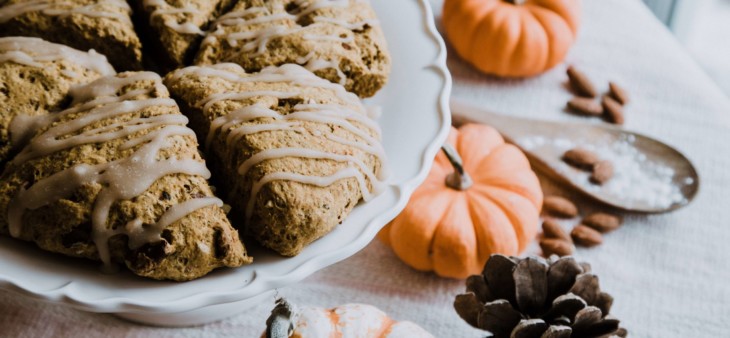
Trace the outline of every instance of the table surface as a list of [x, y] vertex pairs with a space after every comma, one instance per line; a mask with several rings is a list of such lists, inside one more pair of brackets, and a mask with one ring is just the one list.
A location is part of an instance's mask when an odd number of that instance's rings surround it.
[[[578, 249], [574, 256], [590, 263], [600, 278], [602, 288], [615, 297], [613, 312], [634, 337], [717, 337], [730, 335], [730, 257], [726, 248], [730, 242], [730, 223], [725, 213], [730, 207], [730, 102], [643, 4], [637, 0], [583, 1], [583, 23], [577, 43], [566, 60], [585, 70], [604, 91], [608, 79], [622, 83], [632, 94], [625, 127], [663, 140], [683, 151], [697, 166], [702, 178], [700, 192], [693, 205], [669, 214], [650, 216], [626, 215], [624, 228], [606, 236], [604, 245], [591, 249]], [[329, 307], [350, 302], [361, 302], [376, 305], [397, 319], [417, 322], [438, 337], [484, 337], [459, 319], [452, 307], [453, 296], [463, 291], [463, 281], [443, 279], [409, 269], [379, 242], [374, 241], [366, 249], [347, 260], [316, 273], [300, 283], [280, 290], [279, 294], [296, 303]], [[0, 337], [103, 337], [256, 337], [262, 330], [273, 300], [227, 320], [198, 327], [177, 329], [148, 327], [130, 323], [109, 315], [84, 313], [61, 306], [41, 303], [0, 290]], [[563, 108], [570, 95], [565, 89], [565, 66], [561, 65], [541, 76], [522, 80], [502, 80], [479, 74], [452, 54], [448, 61], [454, 80], [454, 96], [497, 112], [542, 119], [593, 122], [565, 114]], [[571, 194], [547, 182], [543, 185], [547, 193]], [[584, 212], [599, 209], [597, 205], [585, 203], [579, 205]], [[441, 0], [431, 0], [438, 18]]]

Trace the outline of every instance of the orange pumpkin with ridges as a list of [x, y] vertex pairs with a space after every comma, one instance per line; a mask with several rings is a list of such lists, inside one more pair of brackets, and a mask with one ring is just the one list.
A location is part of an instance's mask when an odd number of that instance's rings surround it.
[[449, 41], [460, 56], [483, 72], [508, 77], [522, 77], [535, 75], [543, 72], [562, 62], [571, 46], [575, 42], [579, 25], [580, 7], [580, 0], [445, 0], [442, 17], [444, 30]]
[[506, 143], [498, 132], [489, 126], [474, 124], [468, 124], [458, 129], [453, 129], [448, 140], [463, 160], [453, 155], [448, 157], [443, 153], [438, 153], [431, 171], [425, 181], [413, 194], [404, 211], [377, 234], [384, 243], [392, 248], [398, 257], [413, 268], [423, 271], [433, 271], [442, 277], [465, 278], [473, 274], [479, 274], [491, 254], [515, 255], [523, 251], [538, 233], [539, 217], [543, 196], [539, 181], [524, 154], [516, 147]]

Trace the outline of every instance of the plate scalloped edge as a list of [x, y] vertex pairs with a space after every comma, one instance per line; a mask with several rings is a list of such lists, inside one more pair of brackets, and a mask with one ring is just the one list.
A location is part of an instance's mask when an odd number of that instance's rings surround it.
[[[433, 62], [425, 68], [434, 72], [444, 80], [438, 100], [438, 110], [441, 120], [441, 127], [435, 139], [428, 145], [421, 158], [421, 169], [416, 176], [399, 185], [390, 187], [398, 195], [398, 201], [390, 209], [369, 221], [356, 240], [337, 250], [311, 258], [282, 276], [269, 276], [257, 273], [253, 282], [235, 290], [202, 292], [165, 302], [148, 303], [121, 297], [113, 297], [91, 300], [82, 300], [81, 293], [77, 292], [73, 281], [56, 288], [48, 290], [33, 290], [23, 286], [11, 277], [0, 274], [0, 289], [4, 289], [43, 301], [58, 302], [84, 311], [106, 313], [173, 312], [187, 311], [206, 306], [212, 306], [240, 301], [257, 296], [255, 295], [245, 296], [251, 293], [250, 289], [255, 286], [263, 292], [272, 290], [300, 281], [316, 271], [345, 259], [361, 250], [370, 243], [382, 227], [404, 209], [412, 192], [424, 181], [431, 168], [433, 160], [448, 135], [451, 117], [448, 103], [452, 84], [451, 77], [446, 65], [446, 46], [435, 25], [432, 9], [427, 0], [417, 0], [423, 9], [425, 29], [429, 36], [438, 46], [439, 53]], [[248, 292], [243, 292], [248, 287]]]

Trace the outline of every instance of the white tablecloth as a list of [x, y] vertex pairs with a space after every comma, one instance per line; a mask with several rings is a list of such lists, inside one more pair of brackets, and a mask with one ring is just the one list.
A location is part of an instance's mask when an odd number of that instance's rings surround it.
[[[578, 249], [575, 256], [591, 263], [600, 278], [603, 289], [615, 297], [613, 312], [634, 337], [726, 337], [730, 334], [730, 222], [730, 163], [730, 102], [701, 70], [669, 33], [638, 0], [585, 0], [583, 12], [583, 24], [578, 41], [566, 60], [586, 70], [603, 91], [607, 80], [615, 80], [627, 87], [632, 95], [631, 105], [627, 109], [627, 127], [664, 140], [687, 154], [697, 165], [702, 177], [701, 192], [692, 205], [675, 213], [653, 216], [627, 215], [625, 227], [606, 237], [604, 245], [591, 249]], [[415, 321], [439, 337], [477, 337], [484, 336], [460, 320], [452, 308], [453, 297], [463, 290], [463, 282], [443, 279], [409, 269], [381, 244], [375, 241], [357, 255], [311, 276], [300, 283], [280, 290], [280, 294], [297, 303], [329, 307], [350, 302], [362, 302], [376, 305], [396, 318]], [[84, 313], [61, 306], [44, 304], [2, 291], [0, 295], [0, 337], [256, 337], [262, 330], [273, 300], [229, 319], [204, 326], [180, 329], [156, 328], [132, 324], [109, 315]], [[570, 95], [564, 88], [564, 65], [533, 79], [505, 81], [478, 74], [452, 54], [449, 63], [455, 82], [453, 95], [498, 112], [552, 120], [583, 120], [561, 112]], [[582, 204], [583, 211], [595, 210], [596, 205]], [[544, 186], [548, 192], [557, 189], [548, 183]], [[438, 14], [441, 1], [433, 0]]]

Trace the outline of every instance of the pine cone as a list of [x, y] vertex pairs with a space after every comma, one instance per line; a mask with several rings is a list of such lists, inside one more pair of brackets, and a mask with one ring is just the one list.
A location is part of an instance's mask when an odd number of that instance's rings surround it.
[[547, 261], [537, 256], [523, 259], [501, 255], [492, 255], [486, 264], [482, 275], [472, 275], [466, 281], [467, 293], [456, 296], [454, 306], [459, 315], [472, 326], [491, 332], [494, 338], [511, 338], [626, 337], [627, 333], [625, 329], [619, 327], [619, 320], [609, 315], [613, 299], [609, 294], [600, 291], [598, 277], [590, 273], [590, 264], [577, 262], [570, 256], [560, 258], [553, 256]]

